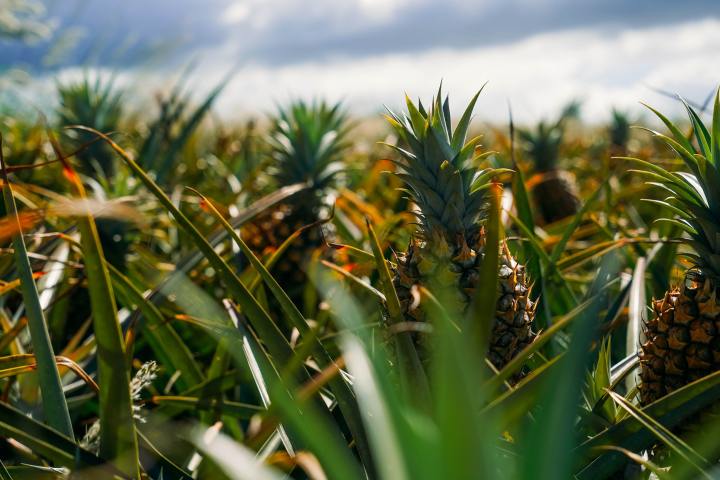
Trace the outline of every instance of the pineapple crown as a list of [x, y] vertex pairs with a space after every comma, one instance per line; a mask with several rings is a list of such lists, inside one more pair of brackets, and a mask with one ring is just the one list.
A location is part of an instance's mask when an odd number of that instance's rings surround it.
[[474, 106], [482, 89], [473, 97], [453, 133], [452, 128], [448, 96], [442, 101], [441, 85], [428, 113], [419, 101], [417, 108], [406, 95], [408, 113], [403, 113], [401, 117], [388, 109], [389, 115], [384, 115], [409, 147], [410, 151], [389, 144], [385, 144], [398, 152], [408, 163], [392, 161], [407, 173], [396, 173], [411, 189], [402, 189], [419, 208], [420, 227], [426, 239], [436, 227], [459, 233], [464, 232], [468, 238], [479, 231], [485, 219], [487, 206], [484, 198], [490, 179], [507, 169], [477, 171], [479, 163], [493, 152], [489, 152], [473, 158], [480, 136], [465, 143], [466, 137]]
[[[57, 113], [59, 126], [81, 125], [93, 128], [102, 132], [108, 132], [117, 130], [123, 114], [123, 91], [115, 88], [115, 77], [113, 76], [104, 81], [100, 74], [93, 82], [87, 73], [81, 80], [65, 84], [57, 83], [57, 87], [60, 103]], [[96, 142], [78, 153], [77, 158], [91, 171], [100, 168], [105, 171], [105, 176], [110, 176], [112, 171], [112, 161], [113, 155], [110, 148], [102, 142]], [[73, 135], [77, 135], [78, 142], [82, 144], [91, 141], [96, 136], [87, 132], [73, 130]]]
[[628, 112], [612, 108], [612, 117], [610, 122], [607, 126], [607, 129], [610, 139], [612, 145], [618, 147], [625, 148], [627, 145], [630, 138], [630, 127], [631, 123]]
[[694, 250], [696, 254], [685, 254], [695, 263], [691, 275], [700, 278], [712, 278], [717, 282], [720, 278], [720, 98], [720, 89], [715, 99], [712, 123], [710, 132], [695, 111], [682, 99], [692, 126], [692, 132], [697, 140], [697, 150], [688, 137], [681, 133], [675, 125], [659, 112], [649, 107], [662, 121], [668, 127], [674, 139], [643, 127], [636, 127], [650, 132], [670, 146], [684, 162], [690, 172], [671, 172], [643, 160], [629, 159], [642, 165], [646, 170], [641, 172], [652, 179], [648, 183], [662, 187], [673, 194], [663, 201], [648, 199], [645, 200], [666, 207], [677, 217], [659, 220], [673, 222], [685, 231], [690, 237], [681, 239]]
[[99, 74], [93, 83], [86, 73], [82, 80], [66, 84], [57, 83], [57, 89], [61, 106], [58, 110], [58, 119], [61, 126], [80, 125], [91, 127], [100, 131], [105, 132], [116, 129], [122, 115], [122, 105], [121, 101], [123, 92], [115, 89], [115, 77], [111, 77], [103, 84], [102, 78]]
[[541, 120], [534, 130], [524, 129], [518, 129], [518, 135], [525, 144], [526, 149], [532, 158], [538, 171], [543, 171], [555, 168], [559, 159], [566, 124], [569, 119], [577, 117], [579, 113], [580, 103], [577, 101], [572, 101], [563, 109], [558, 119], [553, 124], [546, 120]]
[[348, 124], [346, 112], [341, 111], [339, 103], [331, 106], [324, 101], [308, 104], [301, 100], [292, 102], [287, 108], [280, 108], [278, 114], [271, 119], [272, 127], [268, 140], [271, 150], [271, 154], [277, 171], [273, 176], [281, 185], [289, 185], [304, 182], [311, 182], [314, 188], [321, 189], [333, 181], [337, 173], [344, 169], [343, 156], [351, 145], [346, 137], [352, 126]]

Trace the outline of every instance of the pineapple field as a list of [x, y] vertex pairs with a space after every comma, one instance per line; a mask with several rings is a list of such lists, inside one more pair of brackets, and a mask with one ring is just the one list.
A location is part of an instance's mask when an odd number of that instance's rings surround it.
[[448, 81], [427, 99], [410, 90], [404, 98], [389, 98], [383, 115], [358, 116], [342, 102], [297, 96], [265, 113], [230, 121], [213, 113], [232, 73], [200, 98], [189, 90], [185, 73], [143, 103], [131, 101], [133, 86], [115, 76], [87, 73], [53, 83], [54, 107], [33, 110], [8, 102], [0, 105], [0, 164], [4, 197], [0, 208], [0, 479], [297, 480], [548, 479], [613, 480], [720, 479], [720, 89], [702, 106], [676, 98], [686, 115], [666, 114], [648, 104], [645, 114], [615, 108], [603, 124], [582, 121], [583, 99], [572, 100], [539, 122], [472, 121], [493, 93], [493, 84], [483, 85], [466, 105], [451, 100]]

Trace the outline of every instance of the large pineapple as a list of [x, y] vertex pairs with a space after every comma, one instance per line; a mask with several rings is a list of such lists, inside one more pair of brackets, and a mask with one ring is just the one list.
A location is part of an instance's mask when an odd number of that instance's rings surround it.
[[[649, 170], [652, 181], [660, 183], [674, 194], [664, 201], [651, 201], [668, 206], [677, 215], [674, 220], [689, 234], [682, 241], [693, 250], [694, 254], [683, 254], [694, 262], [681, 283], [661, 299], [652, 301], [653, 316], [644, 333], [647, 339], [640, 355], [642, 366], [640, 392], [642, 405], [647, 405], [689, 383], [720, 369], [720, 307], [717, 296], [717, 289], [720, 284], [720, 168], [720, 135], [717, 124], [707, 129], [692, 109], [686, 105], [698, 142], [698, 149], [666, 118], [655, 112], [673, 133], [675, 140], [653, 132], [673, 148], [692, 173], [671, 173], [649, 163], [636, 160]], [[720, 115], [720, 106], [716, 97], [714, 118]]]
[[571, 102], [563, 110], [556, 122], [552, 123], [543, 120], [533, 130], [523, 129], [518, 130], [519, 137], [523, 140], [525, 149], [533, 161], [535, 169], [541, 179], [534, 187], [532, 191], [533, 200], [542, 219], [547, 223], [552, 223], [574, 215], [578, 212], [580, 205], [575, 177], [569, 172], [558, 167], [567, 120], [578, 115], [579, 106], [578, 102]]
[[[267, 247], [278, 247], [296, 230], [318, 221], [318, 215], [321, 209], [330, 207], [326, 204], [327, 188], [335, 184], [338, 174], [346, 167], [343, 158], [350, 146], [347, 137], [350, 126], [339, 104], [329, 105], [324, 102], [306, 103], [302, 101], [295, 101], [271, 119], [272, 125], [268, 141], [271, 153], [269, 174], [274, 187], [279, 188], [300, 183], [307, 183], [310, 187], [292, 196], [285, 202], [264, 212], [251, 224], [246, 226], [243, 233], [251, 249], [260, 255]], [[283, 257], [275, 270], [291, 296], [302, 287], [305, 272], [301, 265], [310, 259], [313, 253], [323, 242], [318, 228], [311, 228], [304, 231]]]
[[[393, 146], [408, 163], [398, 163], [407, 173], [396, 174], [411, 187], [407, 192], [418, 209], [419, 227], [406, 252], [399, 255], [393, 283], [399, 296], [406, 322], [428, 322], [427, 313], [413, 298], [413, 286], [422, 285], [443, 299], [447, 308], [461, 314], [472, 300], [485, 245], [484, 219], [487, 204], [484, 197], [488, 181], [497, 173], [489, 169], [478, 171], [478, 159], [473, 156], [479, 137], [465, 143], [468, 126], [477, 97], [473, 98], [453, 134], [448, 101], [439, 93], [428, 114], [420, 103], [417, 108], [406, 96], [409, 114], [401, 117], [391, 112], [387, 118], [410, 148], [411, 152]], [[490, 344], [489, 359], [497, 369], [501, 368], [536, 337], [531, 327], [535, 314], [535, 305], [529, 298], [530, 289], [525, 267], [518, 264], [503, 244], [500, 266], [500, 287]], [[430, 351], [427, 338], [417, 331], [414, 337], [421, 360], [429, 359]]]

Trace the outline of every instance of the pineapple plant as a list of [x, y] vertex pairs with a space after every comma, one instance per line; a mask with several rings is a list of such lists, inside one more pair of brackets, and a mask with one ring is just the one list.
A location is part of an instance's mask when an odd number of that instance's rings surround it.
[[628, 143], [630, 140], [630, 133], [631, 123], [628, 112], [612, 108], [612, 119], [607, 126], [607, 132], [610, 142], [610, 150], [613, 156], [626, 156], [628, 147]]
[[[326, 201], [328, 188], [336, 184], [339, 174], [344, 168], [343, 158], [351, 147], [346, 135], [351, 128], [347, 116], [341, 109], [340, 104], [331, 105], [323, 101], [310, 103], [299, 100], [293, 102], [271, 119], [271, 130], [267, 140], [270, 151], [269, 169], [270, 185], [279, 188], [305, 182], [309, 187], [292, 196], [286, 201], [264, 212], [253, 222], [244, 228], [243, 236], [248, 239], [248, 245], [258, 256], [268, 248], [275, 248], [296, 231], [318, 221], [321, 209], [330, 207]], [[279, 278], [283, 280], [283, 286], [291, 296], [298, 294], [306, 274], [302, 266], [322, 244], [322, 238], [318, 227], [305, 230], [284, 255], [275, 268]]]
[[[105, 133], [118, 130], [123, 114], [122, 91], [115, 89], [113, 77], [104, 82], [100, 76], [93, 82], [87, 74], [81, 80], [65, 83], [58, 83], [57, 87], [60, 103], [57, 113], [57, 123], [60, 128], [75, 125], [80, 125], [93, 128]], [[110, 148], [103, 142], [95, 142], [77, 155], [85, 173], [103, 174], [109, 178], [113, 175], [113, 160], [114, 156]], [[68, 130], [64, 133], [71, 138], [69, 143], [75, 148], [79, 148], [96, 138], [90, 132]]]
[[573, 174], [559, 168], [560, 152], [563, 143], [566, 126], [569, 119], [577, 116], [579, 108], [578, 102], [572, 102], [565, 107], [557, 120], [553, 124], [545, 120], [539, 122], [534, 130], [524, 129], [518, 129], [519, 138], [524, 142], [526, 151], [532, 159], [539, 179], [532, 190], [533, 200], [542, 219], [546, 223], [551, 223], [575, 215], [581, 206], [578, 197], [578, 189]]
[[[406, 192], [417, 208], [414, 213], [419, 219], [418, 230], [411, 240], [406, 252], [398, 254], [393, 283], [399, 297], [404, 317], [409, 322], [430, 322], [427, 313], [412, 296], [420, 293], [415, 287], [422, 285], [443, 299], [446, 308], [453, 313], [464, 313], [474, 296], [478, 274], [486, 241], [486, 233], [483, 225], [486, 215], [485, 194], [492, 178], [502, 171], [487, 169], [478, 171], [478, 164], [487, 154], [472, 158], [480, 137], [465, 141], [473, 109], [480, 92], [475, 95], [453, 133], [448, 100], [443, 101], [440, 90], [428, 113], [420, 102], [416, 107], [406, 95], [408, 113], [400, 116], [390, 111], [386, 117], [409, 147], [409, 151], [390, 145], [405, 159], [406, 163], [395, 162], [405, 173], [395, 174], [410, 187]], [[496, 368], [500, 369], [537, 336], [531, 329], [536, 306], [529, 298], [531, 288], [525, 267], [516, 262], [507, 247], [503, 245], [499, 269], [500, 286], [490, 342], [488, 358]], [[413, 334], [419, 358], [426, 363], [432, 351], [427, 336], [419, 329]]]
[[697, 139], [698, 148], [665, 117], [657, 111], [653, 111], [671, 131], [674, 138], [652, 132], [671, 147], [685, 163], [691, 173], [672, 173], [643, 160], [634, 160], [644, 167], [648, 176], [673, 194], [664, 201], [648, 200], [665, 207], [676, 216], [671, 219], [663, 219], [676, 223], [687, 233], [681, 241], [694, 252], [682, 254], [691, 260], [691, 265], [684, 274], [684, 279], [660, 299], [652, 301], [653, 318], [646, 325], [644, 335], [647, 341], [641, 346], [641, 383], [639, 387], [642, 405], [647, 405], [686, 385], [720, 369], [720, 306], [716, 295], [720, 280], [720, 175], [718, 170], [720, 158], [720, 104], [716, 95], [712, 127], [709, 131], [690, 106], [685, 105]]
[[[105, 133], [119, 130], [124, 118], [123, 91], [115, 88], [115, 76], [104, 81], [100, 75], [93, 81], [87, 73], [79, 80], [57, 85], [60, 105], [57, 111], [57, 126], [61, 128], [76, 125], [91, 127]], [[115, 197], [111, 189], [122, 190], [125, 186], [115, 184], [126, 177], [127, 172], [122, 172], [115, 153], [105, 142], [98, 141], [95, 135], [85, 131], [69, 129], [64, 131], [67, 143], [75, 149], [82, 149], [75, 157], [79, 160], [82, 173], [100, 180], [99, 185], [105, 189], [104, 196]], [[100, 217], [95, 220], [99, 236], [108, 260], [113, 266], [122, 269], [130, 246], [128, 238], [134, 227], [122, 219], [107, 217]]]
[[598, 161], [602, 163], [604, 176], [608, 175], [610, 171], [618, 167], [621, 161], [617, 158], [627, 157], [636, 153], [631, 154], [629, 148], [631, 137], [631, 126], [632, 120], [629, 112], [625, 110], [621, 110], [613, 107], [610, 120], [604, 127], [606, 141], [597, 145], [597, 153]]

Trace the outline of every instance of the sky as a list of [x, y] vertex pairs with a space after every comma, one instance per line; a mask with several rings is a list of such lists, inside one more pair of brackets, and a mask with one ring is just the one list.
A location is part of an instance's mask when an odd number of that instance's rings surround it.
[[83, 67], [119, 71], [127, 81], [140, 78], [148, 88], [169, 83], [183, 66], [194, 60], [193, 88], [199, 99], [235, 67], [237, 71], [214, 107], [219, 114], [229, 118], [273, 110], [275, 104], [292, 97], [340, 99], [360, 116], [380, 113], [383, 104], [399, 109], [406, 92], [413, 98], [431, 99], [441, 80], [454, 108], [459, 110], [484, 83], [488, 82], [477, 108], [479, 119], [494, 122], [507, 121], [508, 101], [518, 122], [531, 122], [556, 114], [565, 103], [575, 98], [583, 100], [583, 117], [601, 123], [615, 106], [641, 112], [641, 101], [668, 112], [680, 112], [680, 103], [653, 91], [653, 87], [680, 94], [689, 100], [701, 104], [720, 81], [720, 2], [713, 0], [541, 0], [311, 0], [45, 0], [46, 11], [42, 16], [53, 30], [53, 37], [30, 46], [14, 42], [0, 44], [0, 67], [20, 66], [40, 79], [77, 75]]

